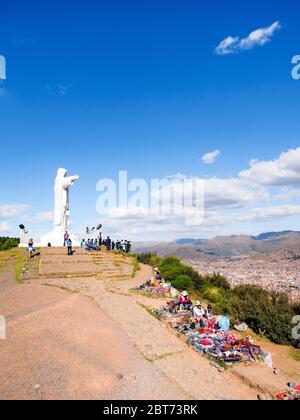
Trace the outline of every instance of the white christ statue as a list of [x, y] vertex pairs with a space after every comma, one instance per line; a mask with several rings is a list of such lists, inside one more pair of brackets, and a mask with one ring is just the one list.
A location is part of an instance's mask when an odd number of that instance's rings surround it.
[[54, 228], [57, 233], [60, 233], [62, 238], [64, 233], [68, 227], [68, 219], [70, 214], [69, 199], [69, 188], [80, 178], [76, 175], [67, 177], [67, 169], [60, 168], [57, 172], [54, 189], [55, 193], [55, 199], [54, 222]]
[[[58, 169], [54, 187], [55, 196], [54, 217], [53, 221], [54, 227], [54, 231], [47, 235], [41, 238], [41, 245], [46, 247], [49, 243], [53, 246], [62, 246], [64, 242], [64, 234], [68, 229], [68, 220], [70, 215], [69, 194], [69, 188], [74, 185], [77, 180], [79, 180], [79, 176], [67, 176], [67, 170], [63, 168]], [[70, 233], [71, 240], [72, 238], [73, 245], [78, 245], [78, 240]]]

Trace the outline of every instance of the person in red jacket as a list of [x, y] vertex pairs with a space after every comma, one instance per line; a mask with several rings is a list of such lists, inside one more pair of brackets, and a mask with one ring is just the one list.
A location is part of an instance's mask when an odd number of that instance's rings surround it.
[[193, 305], [190, 297], [189, 296], [187, 291], [183, 291], [180, 295], [179, 300], [179, 305], [184, 307], [184, 309], [188, 309], [189, 311]]

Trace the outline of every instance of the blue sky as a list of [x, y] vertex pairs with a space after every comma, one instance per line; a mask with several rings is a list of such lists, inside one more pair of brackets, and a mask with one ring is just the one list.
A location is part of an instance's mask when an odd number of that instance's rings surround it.
[[[57, 167], [66, 167], [70, 174], [79, 173], [81, 180], [72, 190], [71, 199], [73, 228], [77, 230], [97, 220], [103, 220], [108, 233], [140, 239], [166, 240], [184, 236], [207, 237], [217, 234], [256, 233], [266, 230], [299, 229], [299, 154], [286, 155], [287, 166], [280, 182], [263, 180], [267, 167], [258, 181], [255, 173], [241, 178], [239, 174], [249, 169], [249, 161], [256, 158], [260, 163], [273, 161], [272, 171], [282, 169], [281, 154], [293, 149], [298, 152], [300, 131], [299, 104], [300, 82], [291, 78], [292, 57], [300, 53], [299, 1], [253, 1], [246, 6], [239, 1], [205, 3], [197, 1], [78, 1], [73, 4], [54, 1], [50, 4], [13, 0], [1, 5], [0, 38], [0, 54], [7, 59], [7, 80], [0, 82], [0, 134], [1, 156], [0, 211], [0, 234], [14, 234], [20, 220], [25, 220], [34, 236], [51, 230], [47, 215], [53, 208], [53, 183]], [[191, 230], [183, 226], [181, 220], [156, 220], [146, 217], [138, 222], [131, 217], [114, 218], [104, 217], [96, 213], [96, 181], [102, 177], [116, 178], [120, 169], [127, 169], [130, 178], [161, 178], [179, 172], [191, 177], [221, 180], [216, 188], [214, 181], [208, 188], [223, 191], [221, 186], [234, 183], [237, 206], [225, 207], [220, 193], [217, 207], [207, 209], [208, 225]], [[254, 30], [268, 28], [276, 21], [280, 25], [262, 46], [258, 41], [243, 49], [238, 47], [233, 54], [217, 55], [215, 48], [230, 36], [245, 40]], [[216, 150], [221, 152], [213, 164], [205, 164], [200, 158], [205, 154]], [[242, 195], [263, 190], [268, 196], [239, 201]], [[292, 169], [293, 176], [285, 176]]]

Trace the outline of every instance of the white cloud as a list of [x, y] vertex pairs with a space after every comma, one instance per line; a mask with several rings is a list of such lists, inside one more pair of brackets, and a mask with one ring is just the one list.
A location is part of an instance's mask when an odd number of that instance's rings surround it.
[[267, 222], [277, 220], [281, 220], [288, 217], [292, 216], [296, 216], [300, 215], [300, 205], [284, 205], [280, 206], [260, 207], [249, 210], [236, 212], [229, 214], [223, 214], [219, 212], [206, 212], [206, 218], [204, 222], [204, 226], [209, 227], [214, 226], [218, 229], [224, 226], [232, 224], [241, 223], [248, 223]]
[[281, 154], [277, 160], [269, 161], [260, 161], [254, 160], [250, 162], [250, 168], [244, 171], [239, 174], [240, 178], [258, 184], [268, 186], [300, 186], [300, 147], [288, 151]]
[[35, 217], [36, 220], [42, 222], [53, 222], [54, 214], [53, 212], [39, 212], [41, 213], [37, 213], [37, 215]]
[[[241, 233], [253, 233], [253, 228], [248, 228], [254, 223], [258, 223], [279, 222], [289, 217], [300, 215], [300, 205], [283, 205], [285, 206], [265, 207], [260, 207], [249, 210], [245, 210], [227, 214], [214, 211], [207, 211], [202, 224], [193, 227], [186, 225], [184, 216], [176, 215], [161, 215], [157, 216], [149, 214], [146, 210], [141, 210], [138, 216], [134, 216], [126, 211], [120, 211], [116, 210], [102, 218], [104, 229], [104, 235], [107, 234], [116, 239], [122, 239], [129, 238], [134, 241], [170, 241], [186, 237], [197, 238], [210, 237], [231, 232], [233, 227]], [[261, 230], [265, 229], [261, 226]]]
[[[293, 224], [300, 213], [300, 148], [290, 150], [281, 154], [278, 158], [270, 162], [251, 160], [249, 169], [242, 171], [236, 178], [215, 178], [205, 179], [182, 176], [182, 180], [187, 178], [194, 181], [201, 181], [204, 185], [204, 204], [205, 216], [202, 224], [192, 227], [187, 225], [185, 215], [172, 214], [160, 215], [152, 215], [148, 209], [140, 207], [125, 209], [127, 208], [114, 209], [107, 215], [102, 218], [103, 225], [108, 227], [109, 233], [116, 238], [130, 238], [135, 241], [152, 240], [157, 241], [178, 239], [184, 237], [210, 237], [221, 234], [229, 234], [233, 232], [246, 233], [256, 231], [256, 223], [262, 223], [261, 230], [269, 228], [268, 223], [272, 223], [272, 228], [280, 230], [289, 225], [289, 219]], [[182, 192], [182, 185], [179, 181], [162, 188], [160, 192], [156, 191], [151, 195], [160, 197], [162, 208], [166, 208], [171, 197], [173, 210], [176, 206], [177, 200]], [[184, 198], [187, 203], [193, 199], [193, 205], [204, 206], [200, 196], [196, 202], [193, 193], [192, 184], [188, 183], [184, 190]], [[288, 202], [279, 206], [279, 200]], [[296, 228], [292, 224], [291, 229]], [[292, 205], [291, 199], [295, 200]]]
[[58, 90], [61, 95], [64, 96], [68, 93], [68, 87], [66, 85], [60, 84], [58, 86]]
[[[218, 211], [241, 208], [250, 205], [256, 201], [265, 201], [269, 199], [270, 195], [268, 191], [262, 187], [252, 186], [254, 185], [241, 179], [235, 178], [224, 179], [218, 178], [205, 179], [195, 178], [190, 178], [196, 181], [202, 182], [204, 186], [204, 204], [205, 210], [211, 210]], [[195, 201], [195, 191], [192, 183], [190, 183], [185, 186], [183, 192], [182, 183], [176, 183], [162, 188], [158, 191], [153, 192], [153, 196], [157, 199], [160, 198], [163, 208], [164, 202], [167, 207], [171, 196], [180, 198], [184, 193], [184, 202], [188, 203], [189, 202]], [[197, 205], [203, 205], [203, 202], [197, 202]]]
[[[188, 226], [186, 223], [190, 208], [185, 209], [184, 214], [176, 214], [172, 211], [168, 214], [153, 215], [147, 208], [130, 206], [129, 208], [123, 207], [111, 209], [105, 216], [101, 217], [103, 225], [109, 227], [109, 232], [113, 237], [121, 239], [125, 237], [130, 238], [136, 241], [147, 240], [172, 240], [187, 236], [192, 237], [210, 236], [212, 234], [219, 234], [218, 229], [237, 222], [239, 214], [243, 215], [244, 213], [237, 213], [233, 214], [231, 211], [244, 208], [247, 215], [247, 207], [258, 201], [266, 201], [269, 197], [268, 191], [262, 188], [255, 186], [237, 178], [227, 179], [196, 179], [204, 183], [204, 198], [205, 216], [202, 224], [192, 227]], [[153, 193], [153, 197], [159, 194], [161, 201], [161, 206], [164, 210], [167, 208], [171, 194], [169, 193], [171, 188], [175, 197], [182, 193], [182, 183], [175, 183]], [[190, 183], [184, 190], [184, 196], [185, 202], [191, 202], [193, 195], [192, 185]], [[193, 203], [198, 206], [200, 214], [204, 202], [199, 201]], [[170, 207], [174, 210], [176, 207], [176, 202]], [[230, 211], [229, 216], [225, 213]]]
[[14, 231], [6, 219], [11, 219], [15, 217], [22, 217], [26, 212], [29, 208], [29, 206], [22, 204], [16, 204], [10, 205], [4, 204], [0, 204], [0, 233], [5, 234], [9, 234], [13, 232]]
[[204, 164], [214, 164], [215, 162], [217, 157], [221, 155], [221, 151], [219, 150], [215, 150], [215, 151], [204, 154], [201, 159]]
[[[154, 215], [146, 208], [132, 206], [128, 209], [122, 207], [113, 209], [106, 215], [102, 215], [100, 220], [104, 227], [104, 233], [116, 239], [128, 238], [135, 241], [152, 240], [157, 241], [178, 239], [184, 237], [204, 238], [222, 234], [253, 232], [256, 228], [256, 222], [262, 222], [261, 231], [268, 227], [268, 222], [272, 222], [272, 229], [281, 228], [285, 219], [286, 227], [290, 222], [294, 223], [300, 213], [300, 147], [283, 152], [278, 158], [270, 161], [251, 160], [249, 168], [232, 178], [216, 178], [204, 179], [192, 177], [181, 173], [169, 176], [170, 185], [160, 190], [161, 204], [162, 208], [166, 208], [170, 198], [170, 187], [174, 190], [172, 210], [177, 206], [176, 198], [182, 190], [181, 180], [201, 181], [204, 185], [204, 202], [205, 216], [202, 224], [195, 226], [188, 226], [186, 222], [186, 214], [165, 214]], [[52, 222], [53, 212], [42, 212], [31, 215], [27, 214], [29, 207], [22, 204], [14, 205], [0, 205], [0, 232], [8, 233], [12, 230], [7, 221], [10, 217], [20, 216], [20, 221], [30, 225], [30, 230], [45, 227], [45, 222]], [[196, 201], [193, 193], [192, 184], [187, 183], [184, 193], [185, 201], [198, 205], [198, 210], [203, 204], [201, 197]], [[292, 205], [291, 199], [295, 200]], [[99, 223], [98, 219], [95, 224]]]
[[287, 186], [283, 186], [285, 187], [281, 187], [272, 195], [272, 199], [274, 200], [281, 201], [287, 201], [296, 200], [300, 199], [300, 190], [296, 188]]
[[188, 176], [182, 173], [177, 173], [177, 174], [166, 176], [166, 179], [174, 179], [183, 180], [188, 178]]
[[221, 42], [215, 50], [217, 54], [221, 55], [225, 55], [232, 54], [235, 50], [239, 44], [240, 40], [240, 38], [238, 37], [234, 37], [230, 36], [221, 41]]
[[0, 219], [4, 219], [11, 218], [24, 214], [29, 208], [29, 206], [22, 204], [16, 204], [14, 205], [0, 205]]
[[255, 188], [242, 180], [234, 178], [230, 179], [223, 179], [214, 178], [205, 180], [205, 209], [218, 210], [231, 209], [244, 207], [253, 203], [256, 201], [264, 201], [269, 198], [269, 194], [265, 189]]
[[46, 212], [41, 212], [34, 214], [24, 214], [21, 219], [22, 222], [26, 224], [39, 224], [40, 222], [44, 223], [45, 222], [53, 222], [54, 213], [50, 211], [44, 211]]
[[300, 215], [300, 205], [285, 205], [281, 206], [278, 206], [266, 208], [258, 208], [250, 211], [244, 214], [238, 215], [235, 219], [242, 222], [248, 222], [250, 221], [255, 222], [280, 219], [292, 216]]
[[246, 38], [234, 37], [230, 36], [223, 40], [215, 50], [217, 54], [222, 55], [226, 55], [233, 54], [240, 51], [247, 50], [251, 49], [257, 46], [262, 46], [269, 42], [276, 31], [281, 30], [281, 24], [277, 21], [268, 27], [262, 28], [255, 30], [249, 34]]
[[5, 234], [11, 233], [12, 232], [12, 228], [9, 225], [7, 221], [0, 221], [0, 233]]

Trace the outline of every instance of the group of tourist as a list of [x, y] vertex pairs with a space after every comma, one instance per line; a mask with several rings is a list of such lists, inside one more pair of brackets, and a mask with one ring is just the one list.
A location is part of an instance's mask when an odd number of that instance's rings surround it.
[[102, 240], [101, 234], [98, 239], [87, 239], [89, 240], [82, 239], [81, 244], [81, 248], [91, 251], [96, 251], [101, 250], [101, 246], [102, 246], [106, 247], [107, 251], [121, 251], [126, 253], [130, 253], [131, 249], [131, 242], [127, 240], [119, 240], [115, 241], [110, 239], [109, 235], [105, 240]]
[[[80, 247], [89, 251], [97, 251], [101, 250], [101, 246], [105, 246], [108, 251], [114, 250], [127, 253], [130, 253], [131, 249], [131, 242], [127, 240], [121, 240], [113, 241], [109, 236], [103, 241], [100, 233], [98, 239], [87, 239], [89, 240], [82, 239]], [[67, 248], [67, 252], [69, 256], [73, 255], [74, 251], [73, 250], [73, 244], [72, 240], [68, 231], [65, 231], [63, 239], [63, 246]], [[30, 257], [32, 256], [35, 251], [33, 239], [29, 239], [28, 246], [27, 250]], [[51, 247], [51, 244], [49, 242], [48, 247]]]
[[89, 240], [82, 239], [80, 246], [83, 250], [84, 249], [91, 251], [95, 251], [99, 250], [101, 245], [98, 239], [87, 239]]
[[127, 240], [117, 240], [114, 245], [115, 245], [115, 249], [118, 251], [122, 251], [126, 253], [130, 253], [131, 249], [131, 242]]

